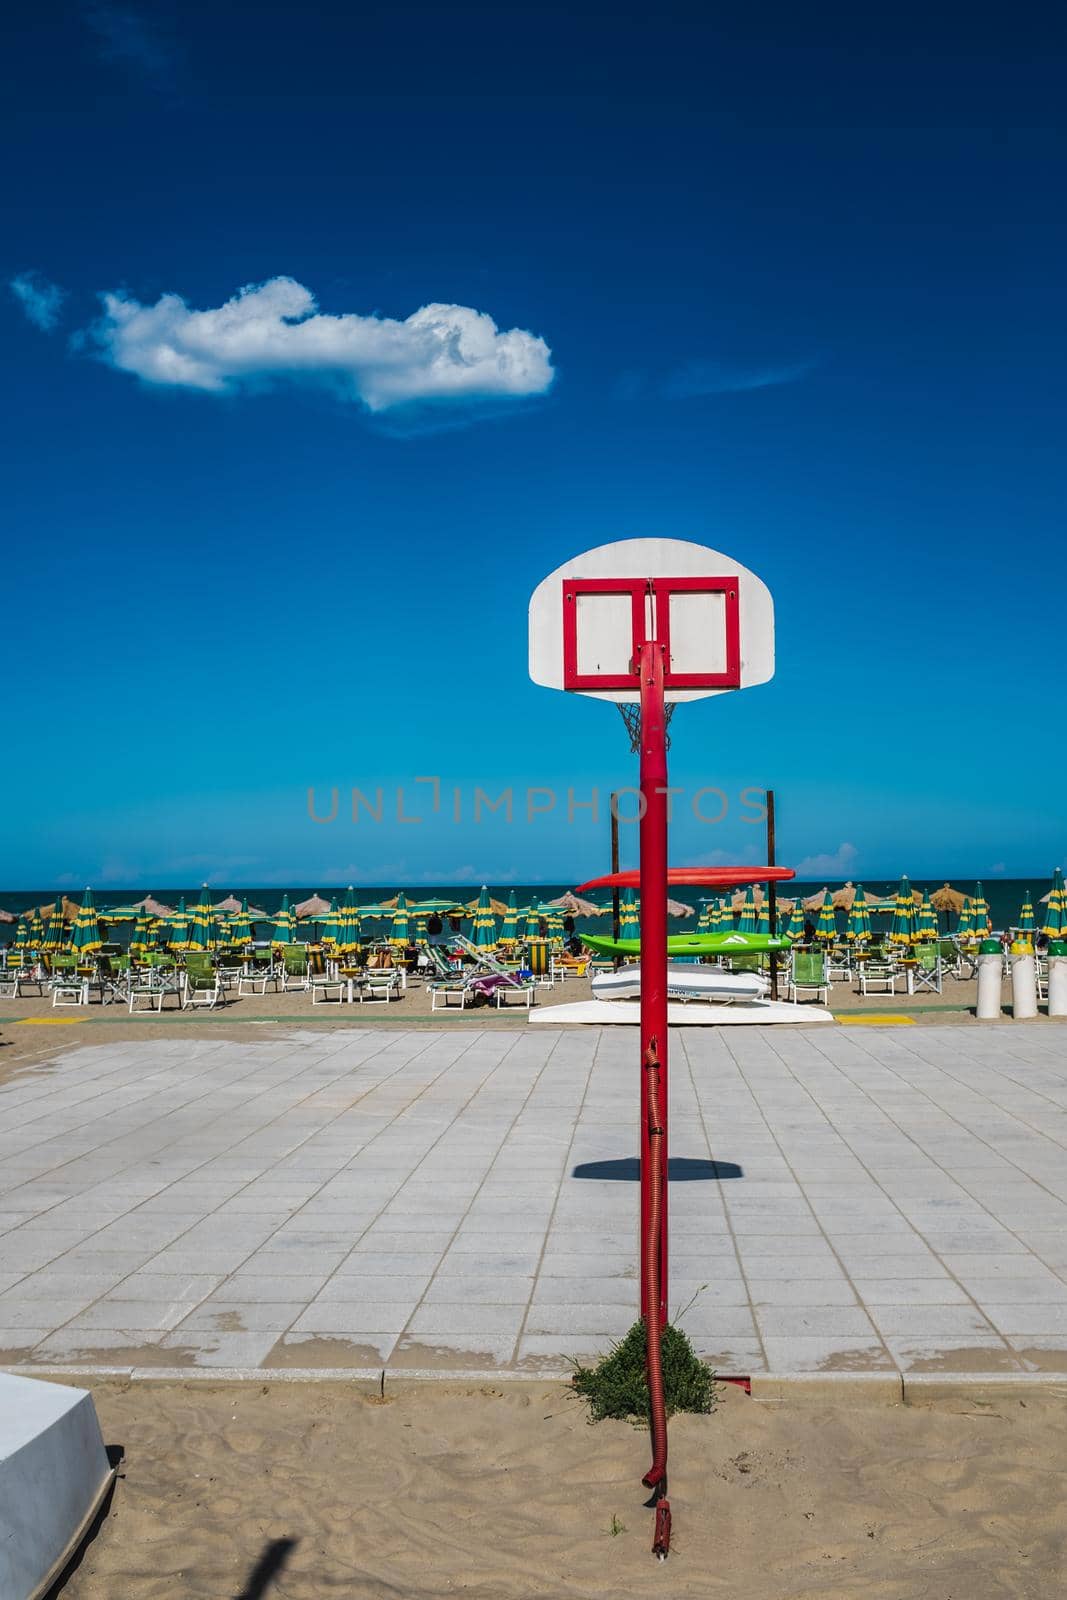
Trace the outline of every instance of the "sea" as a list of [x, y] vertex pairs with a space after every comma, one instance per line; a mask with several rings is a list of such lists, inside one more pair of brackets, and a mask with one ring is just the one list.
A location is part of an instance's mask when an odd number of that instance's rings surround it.
[[[1001, 878], [983, 881], [983, 891], [989, 904], [992, 924], [997, 931], [1017, 923], [1025, 894], [1031, 890], [1036, 922], [1040, 927], [1043, 909], [1038, 900], [1051, 886], [1045, 881]], [[393, 897], [402, 886], [409, 902], [440, 898], [466, 903], [478, 896], [481, 885], [468, 883], [431, 886], [361, 885], [354, 894], [358, 904], [371, 906]], [[175, 905], [183, 893], [189, 908], [200, 898], [201, 885], [160, 889], [159, 885], [142, 888], [127, 887], [113, 891], [94, 891], [94, 903], [105, 918], [107, 906], [134, 903], [150, 893], [165, 904]], [[505, 902], [513, 891], [518, 907], [527, 907], [536, 899], [541, 905], [560, 896], [574, 885], [556, 882], [489, 886], [493, 898]], [[212, 902], [219, 902], [231, 893], [272, 914], [280, 907], [284, 891], [277, 886], [212, 885]], [[0, 908], [14, 913], [55, 900], [58, 892], [80, 902], [80, 891], [44, 887], [35, 890], [0, 891]], [[319, 884], [312, 886], [295, 886], [287, 890], [291, 907], [317, 893], [327, 900], [336, 895], [341, 900], [346, 888]], [[714, 896], [713, 889], [671, 889], [671, 897], [700, 911], [704, 899]], [[810, 896], [825, 886], [821, 882], [795, 880], [780, 887], [782, 896]], [[900, 880], [862, 880], [868, 897], [884, 897], [896, 893]], [[604, 931], [603, 921], [576, 919], [577, 930]], [[955, 879], [952, 886], [968, 896], [975, 892], [974, 879]], [[914, 889], [936, 891], [944, 880], [911, 880]], [[694, 919], [674, 918], [669, 931], [680, 932], [694, 927]], [[955, 915], [942, 913], [939, 919], [943, 932], [952, 932], [957, 922]], [[585, 897], [610, 907], [610, 894], [603, 891]], [[842, 886], [839, 880], [826, 885], [832, 890]], [[844, 930], [844, 914], [838, 913], [839, 925]]]

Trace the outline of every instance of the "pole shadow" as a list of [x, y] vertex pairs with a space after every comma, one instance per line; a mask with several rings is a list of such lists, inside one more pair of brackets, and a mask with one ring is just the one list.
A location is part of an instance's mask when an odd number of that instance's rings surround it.
[[[668, 1157], [668, 1180], [675, 1182], [729, 1180], [744, 1178], [743, 1169], [737, 1163], [700, 1158]], [[571, 1173], [572, 1178], [606, 1181], [638, 1182], [640, 1178], [640, 1162], [638, 1157], [629, 1157], [576, 1164]]]
[[245, 1586], [233, 1600], [262, 1600], [288, 1561], [299, 1541], [294, 1538], [281, 1538], [267, 1542], [250, 1574]]

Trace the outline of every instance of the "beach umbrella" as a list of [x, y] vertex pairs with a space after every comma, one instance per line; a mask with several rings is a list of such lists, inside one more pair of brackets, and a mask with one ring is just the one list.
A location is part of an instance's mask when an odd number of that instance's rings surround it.
[[770, 935], [769, 895], [761, 895], [757, 910], [757, 916], [756, 933], [763, 935]]
[[704, 903], [697, 924], [697, 933], [711, 933], [716, 925], [716, 919], [717, 901], [709, 900]]
[[137, 917], [129, 946], [130, 954], [143, 954], [154, 941], [152, 920], [146, 912], [141, 912]]
[[246, 945], [252, 942], [254, 935], [252, 914], [249, 908], [247, 896], [244, 896], [238, 910], [231, 917], [227, 923], [224, 931], [227, 939], [234, 945]]
[[634, 890], [629, 887], [623, 890], [620, 901], [620, 937], [626, 939], [640, 938], [640, 916], [639, 905]]
[[845, 934], [846, 940], [858, 943], [870, 940], [872, 933], [869, 907], [863, 885], [859, 884], [850, 905]]
[[45, 930], [39, 908], [33, 908], [27, 932], [27, 943], [30, 948], [40, 950], [43, 946]]
[[933, 905], [929, 893], [924, 891], [918, 914], [916, 933], [916, 942], [929, 943], [937, 939], [939, 932], [936, 910]]
[[804, 915], [799, 901], [794, 901], [779, 927], [779, 937], [794, 942], [802, 939], [804, 928]]
[[270, 942], [272, 946], [291, 944], [294, 940], [294, 918], [289, 903], [289, 897], [287, 892], [283, 897], [282, 904], [275, 916], [273, 929]]
[[200, 898], [193, 909], [188, 923], [186, 948], [195, 951], [208, 951], [215, 948], [219, 942], [218, 929], [214, 907], [211, 901], [208, 886], [203, 884]]
[[330, 911], [330, 903], [316, 892], [306, 900], [298, 904], [295, 908], [295, 917], [301, 920], [322, 921]]
[[916, 923], [914, 894], [906, 874], [902, 879], [896, 897], [888, 937], [890, 942], [911, 947], [915, 939]]
[[14, 939], [14, 943], [15, 947], [21, 950], [26, 948], [30, 941], [29, 931], [29, 927], [25, 916], [19, 916], [17, 924]]
[[506, 910], [500, 928], [498, 942], [502, 944], [511, 945], [518, 941], [518, 919], [519, 915], [514, 889], [509, 894]]
[[1026, 888], [1017, 925], [1017, 931], [1023, 935], [1024, 941], [1032, 948], [1035, 924], [1034, 912], [1030, 890]]
[[946, 882], [940, 888], [932, 893], [930, 897], [931, 903], [937, 912], [953, 913], [959, 916], [963, 909], [966, 896]]
[[547, 938], [554, 942], [561, 942], [563, 935], [563, 918], [561, 913], [550, 906], [541, 907], [545, 922]]
[[411, 942], [410, 935], [411, 930], [409, 912], [404, 894], [401, 892], [397, 897], [397, 903], [393, 915], [392, 925], [389, 937], [389, 942], [395, 945], [405, 947]]
[[523, 937], [528, 940], [541, 937], [541, 927], [542, 915], [538, 897], [534, 895], [526, 913]]
[[42, 950], [50, 952], [57, 952], [63, 949], [67, 939], [67, 935], [62, 913], [62, 903], [58, 900], [52, 909], [41, 945]]
[[753, 886], [749, 885], [746, 890], [742, 904], [737, 931], [741, 933], [756, 933], [758, 925], [757, 910]]
[[978, 881], [972, 901], [972, 912], [974, 923], [974, 931], [979, 940], [987, 937], [991, 930], [991, 925], [988, 904], [985, 897], [982, 884]]
[[826, 889], [819, 911], [815, 929], [815, 939], [820, 943], [827, 945], [834, 943], [837, 937], [836, 917], [831, 894]]
[[427, 945], [429, 941], [426, 924], [427, 918], [420, 914], [413, 917], [413, 929], [412, 942], [416, 945]]
[[490, 898], [487, 886], [482, 885], [473, 919], [473, 942], [477, 948], [489, 949], [497, 945], [497, 928], [496, 921], [490, 906]]
[[103, 943], [97, 912], [94, 905], [91, 889], [86, 888], [81, 907], [74, 922], [71, 940], [73, 950], [80, 956], [90, 954], [99, 949]]
[[167, 942], [173, 950], [180, 950], [188, 947], [190, 918], [186, 908], [186, 902], [184, 895], [180, 897], [178, 906], [173, 914], [166, 919], [169, 931]]
[[972, 903], [970, 897], [965, 896], [958, 920], [956, 935], [958, 940], [963, 943], [971, 943], [975, 941], [974, 921]]
[[217, 920], [239, 913], [241, 909], [241, 903], [232, 893], [214, 906], [214, 913]]
[[359, 949], [361, 940], [361, 911], [356, 905], [353, 886], [349, 885], [346, 891], [338, 918], [339, 927], [335, 947], [336, 953], [340, 955], [352, 953]]
[[1067, 932], [1067, 889], [1064, 884], [1063, 871], [1056, 867], [1051, 890], [1042, 899], [1046, 909], [1042, 930], [1050, 938], [1062, 938]]
[[323, 921], [321, 937], [322, 944], [336, 945], [340, 937], [342, 929], [341, 914], [339, 910], [336, 897], [332, 897], [329, 910]]

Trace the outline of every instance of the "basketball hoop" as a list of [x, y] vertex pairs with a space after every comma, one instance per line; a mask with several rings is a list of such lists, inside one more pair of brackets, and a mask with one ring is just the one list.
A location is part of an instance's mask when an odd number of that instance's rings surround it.
[[[629, 737], [631, 753], [635, 753], [640, 749], [641, 729], [641, 711], [639, 703], [618, 702], [617, 706], [626, 727]], [[668, 702], [665, 706], [665, 729], [668, 730], [675, 709], [675, 702]], [[666, 748], [670, 749], [671, 742], [669, 732], [665, 733]]]

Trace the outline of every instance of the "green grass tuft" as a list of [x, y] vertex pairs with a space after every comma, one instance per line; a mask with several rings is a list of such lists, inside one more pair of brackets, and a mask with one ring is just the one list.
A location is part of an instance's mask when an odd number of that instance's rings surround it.
[[[572, 1387], [589, 1405], [593, 1422], [609, 1418], [647, 1423], [649, 1418], [649, 1397], [645, 1369], [647, 1343], [645, 1325], [642, 1319], [635, 1322], [623, 1340], [596, 1367], [586, 1367], [576, 1360]], [[678, 1412], [708, 1413], [713, 1409], [715, 1397], [715, 1375], [696, 1355], [687, 1336], [669, 1323], [662, 1332], [662, 1356], [665, 1397], [668, 1415]]]

